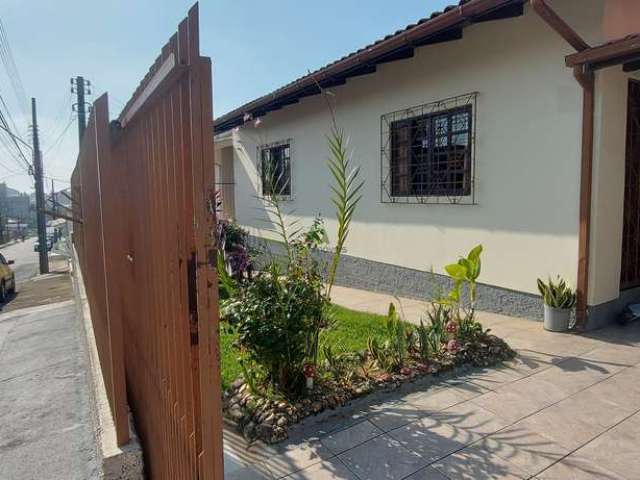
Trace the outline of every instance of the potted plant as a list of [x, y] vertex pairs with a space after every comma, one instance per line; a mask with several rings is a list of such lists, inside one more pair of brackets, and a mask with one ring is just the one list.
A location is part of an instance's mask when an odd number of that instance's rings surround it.
[[537, 280], [538, 288], [543, 298], [544, 306], [544, 329], [555, 332], [565, 331], [569, 329], [571, 311], [575, 305], [576, 301], [576, 294], [562, 278], [558, 277], [555, 283], [550, 277], [547, 284], [540, 279]]

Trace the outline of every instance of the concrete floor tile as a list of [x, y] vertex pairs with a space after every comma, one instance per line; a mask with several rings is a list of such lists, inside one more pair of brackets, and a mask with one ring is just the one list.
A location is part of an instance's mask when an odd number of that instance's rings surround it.
[[628, 480], [636, 477], [623, 477], [602, 467], [590, 460], [574, 454], [562, 460], [536, 476], [540, 480]]
[[525, 479], [531, 477], [527, 473], [523, 471], [510, 462], [480, 447], [474, 445], [434, 463], [432, 466], [441, 472], [450, 479], [463, 480], [504, 480]]
[[487, 435], [495, 432], [509, 425], [509, 422], [503, 419], [494, 413], [479, 406], [471, 402], [466, 402], [454, 406], [440, 412], [429, 415], [432, 419], [453, 425], [457, 428], [480, 435]]
[[428, 417], [390, 432], [388, 434], [398, 441], [409, 450], [419, 455], [430, 463], [462, 449], [481, 438], [480, 434], [460, 428], [454, 424], [448, 423]]
[[498, 367], [500, 368], [490, 368], [478, 370], [463, 376], [462, 378], [467, 382], [488, 390], [494, 390], [520, 379], [524, 377], [524, 374], [514, 369], [504, 368]]
[[359, 480], [356, 476], [346, 468], [344, 464], [339, 459], [335, 457], [329, 460], [326, 460], [286, 477], [286, 480]]
[[373, 407], [371, 413], [368, 418], [371, 423], [384, 432], [397, 428], [417, 420], [426, 415], [420, 408], [405, 400], [399, 400], [397, 401], [392, 401]]
[[368, 421], [364, 421], [344, 430], [339, 431], [326, 436], [321, 439], [321, 443], [333, 453], [338, 454], [355, 447], [383, 433], [380, 429]]
[[511, 463], [531, 475], [536, 475], [554, 463], [560, 460], [571, 451], [530, 430], [521, 425], [514, 425], [488, 436], [479, 441], [477, 445]]
[[429, 466], [419, 471], [408, 477], [406, 480], [450, 480], [450, 479], [434, 468]]
[[582, 457], [587, 458], [606, 469], [624, 476], [629, 474], [629, 472], [640, 472], [640, 455], [638, 455], [638, 446], [640, 443], [640, 415], [636, 414], [635, 416], [620, 423], [575, 452]]
[[437, 412], [448, 408], [452, 406], [466, 401], [467, 397], [463, 391], [458, 391], [454, 388], [447, 388], [446, 386], [435, 389], [431, 389], [424, 392], [418, 392], [410, 394], [405, 397], [405, 401], [410, 403], [426, 414]]
[[494, 391], [473, 399], [472, 402], [490, 411], [511, 423], [515, 422], [543, 409], [568, 396], [550, 383], [542, 381], [532, 381], [537, 376], [533, 376], [506, 386]]
[[400, 480], [416, 472], [427, 465], [425, 459], [403, 447], [398, 441], [387, 435], [381, 435], [339, 456], [346, 466], [361, 479], [374, 480]]
[[303, 469], [320, 462], [333, 456], [331, 452], [318, 441], [311, 441], [298, 445], [289, 445], [277, 448], [274, 455], [269, 458], [266, 462], [266, 466], [275, 478], [280, 478]]
[[572, 450], [580, 447], [605, 431], [606, 427], [600, 426], [596, 422], [581, 418], [576, 409], [574, 409], [570, 401], [562, 405], [555, 405], [518, 422], [517, 425], [523, 427], [544, 437], [558, 444], [567, 449]]

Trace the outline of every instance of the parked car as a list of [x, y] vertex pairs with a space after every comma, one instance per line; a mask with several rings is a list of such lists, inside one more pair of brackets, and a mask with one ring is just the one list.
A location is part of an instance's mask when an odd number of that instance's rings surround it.
[[9, 294], [15, 293], [16, 287], [15, 278], [15, 274], [10, 266], [15, 262], [12, 260], [7, 261], [5, 257], [0, 253], [0, 302], [4, 303], [7, 299]]

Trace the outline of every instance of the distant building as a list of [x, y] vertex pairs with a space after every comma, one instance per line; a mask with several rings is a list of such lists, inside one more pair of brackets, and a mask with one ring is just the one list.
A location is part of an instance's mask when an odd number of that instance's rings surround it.
[[0, 183], [0, 213], [2, 216], [16, 219], [27, 219], [31, 216], [30, 207], [31, 203], [29, 194], [23, 193], [9, 187], [4, 183]]

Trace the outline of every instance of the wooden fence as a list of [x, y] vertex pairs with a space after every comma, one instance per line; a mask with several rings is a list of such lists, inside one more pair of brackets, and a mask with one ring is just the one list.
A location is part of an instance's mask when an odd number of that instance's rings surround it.
[[83, 220], [74, 230], [74, 239], [84, 277], [103, 374], [120, 445], [128, 442], [128, 404], [144, 448], [146, 474], [152, 479], [222, 479], [221, 391], [219, 361], [216, 262], [211, 62], [199, 54], [197, 4], [189, 13], [136, 90], [117, 120], [110, 123], [106, 93], [95, 101], [72, 179], [75, 215]]

